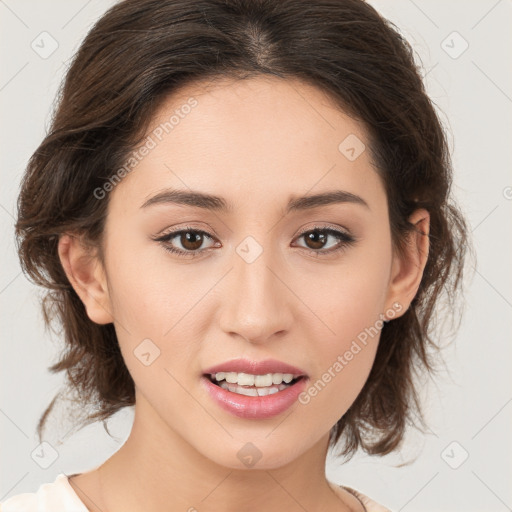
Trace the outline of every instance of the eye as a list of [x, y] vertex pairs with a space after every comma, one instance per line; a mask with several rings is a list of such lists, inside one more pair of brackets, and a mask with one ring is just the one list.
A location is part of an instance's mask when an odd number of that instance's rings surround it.
[[[208, 248], [200, 249], [206, 239], [213, 240], [213, 237], [204, 231], [186, 227], [186, 228], [170, 232], [153, 240], [161, 242], [165, 250], [178, 255], [190, 258], [194, 258], [207, 250]], [[182, 247], [175, 247], [174, 244], [178, 244]]]
[[[173, 231], [154, 239], [155, 241], [160, 242], [166, 251], [183, 257], [192, 258], [199, 256], [204, 252], [213, 247], [215, 243], [206, 248], [201, 248], [206, 239], [214, 240], [213, 236], [204, 231], [187, 227], [182, 229]], [[325, 256], [342, 250], [356, 242], [355, 238], [346, 232], [326, 227], [315, 227], [302, 233], [297, 239], [304, 238], [307, 245], [298, 247], [303, 247], [316, 256]], [[329, 238], [332, 238], [338, 242], [328, 247], [325, 251]], [[175, 247], [177, 243], [182, 247]]]
[[[302, 233], [298, 238], [304, 238], [306, 243], [306, 247], [310, 252], [317, 256], [322, 256], [334, 253], [342, 250], [355, 243], [356, 239], [351, 235], [346, 232], [326, 227], [315, 227]], [[338, 241], [338, 242], [324, 250], [327, 244], [329, 237], [333, 238]]]

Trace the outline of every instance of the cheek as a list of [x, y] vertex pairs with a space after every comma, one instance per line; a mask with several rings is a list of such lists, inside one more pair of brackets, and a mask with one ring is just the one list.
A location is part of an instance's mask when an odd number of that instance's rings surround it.
[[304, 407], [307, 412], [305, 417], [310, 429], [318, 428], [318, 424], [331, 428], [346, 412], [357, 398], [367, 380], [375, 359], [383, 323], [379, 316], [379, 309], [371, 292], [371, 287], [367, 288], [359, 286], [354, 288], [346, 287], [345, 291], [352, 290], [354, 294], [338, 296], [339, 309], [324, 317], [332, 330], [322, 336], [317, 336], [317, 349], [311, 352], [310, 357], [314, 371], [310, 375], [309, 385], [299, 398], [300, 407]]
[[151, 389], [158, 395], [160, 386], [165, 386], [167, 396], [180, 396], [179, 387], [174, 387], [172, 378], [166, 370], [173, 373], [175, 368], [189, 368], [196, 355], [200, 342], [194, 329], [201, 306], [200, 299], [213, 284], [209, 281], [198, 281], [193, 265], [173, 266], [169, 261], [167, 253], [155, 243], [138, 240], [119, 229], [109, 237], [110, 248], [117, 247], [107, 253], [107, 264], [111, 304], [115, 320], [115, 328], [125, 363], [137, 386], [142, 390]]
[[382, 240], [375, 244], [381, 249], [355, 252], [347, 256], [341, 265], [331, 268], [328, 275], [317, 276], [319, 286], [314, 293], [310, 292], [306, 296], [306, 288], [301, 289], [305, 299], [320, 321], [315, 320], [310, 322], [310, 337], [317, 340], [314, 350], [308, 355], [315, 370], [308, 388], [300, 401], [303, 406], [310, 407], [319, 414], [327, 417], [333, 425], [342, 416], [351, 405], [365, 384], [373, 364], [383, 326], [383, 316], [387, 294], [391, 261], [391, 246], [386, 244], [386, 240]]
[[115, 232], [109, 233], [109, 247], [107, 251], [107, 263], [109, 279], [109, 289], [112, 308], [115, 319], [125, 330], [139, 337], [160, 337], [171, 328], [176, 317], [184, 307], [184, 294], [192, 289], [190, 278], [187, 283], [186, 273], [178, 272], [166, 263], [166, 253], [157, 243], [146, 240], [142, 234], [130, 235], [130, 230], [121, 226]]
[[297, 294], [303, 296], [305, 301], [320, 321], [322, 329], [317, 332], [323, 335], [323, 346], [326, 354], [332, 355], [336, 350], [343, 350], [350, 341], [374, 326], [381, 318], [385, 310], [389, 284], [391, 263], [391, 245], [388, 239], [383, 238], [356, 250], [347, 251], [339, 264], [318, 269], [312, 280], [313, 273], [309, 273], [309, 279], [303, 278]]

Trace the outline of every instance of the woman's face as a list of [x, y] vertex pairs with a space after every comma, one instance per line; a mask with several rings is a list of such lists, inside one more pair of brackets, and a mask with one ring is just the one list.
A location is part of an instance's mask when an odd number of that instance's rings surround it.
[[[361, 125], [338, 110], [321, 91], [297, 81], [260, 78], [243, 81], [222, 81], [205, 88], [187, 87], [161, 105], [131, 171], [110, 192], [104, 251], [108, 302], [124, 359], [136, 385], [136, 414], [140, 412], [158, 437], [170, 429], [209, 460], [233, 468], [244, 468], [243, 450], [256, 451], [259, 468], [277, 467], [291, 461], [320, 441], [346, 412], [364, 386], [374, 360], [384, 315], [398, 317], [401, 301], [392, 284], [397, 268], [393, 258], [386, 193], [370, 161], [367, 137]], [[281, 412], [266, 408], [266, 416], [254, 407], [256, 397], [244, 398], [254, 405], [247, 408], [235, 399], [234, 411], [224, 408], [209, 393], [205, 370], [239, 357], [254, 361], [273, 359], [292, 365], [306, 373], [299, 398]], [[202, 206], [173, 202], [171, 191], [218, 196], [221, 200], [202, 201]], [[330, 193], [324, 202], [297, 199]], [[278, 393], [269, 396], [275, 404]], [[187, 254], [170, 253], [171, 248]]]

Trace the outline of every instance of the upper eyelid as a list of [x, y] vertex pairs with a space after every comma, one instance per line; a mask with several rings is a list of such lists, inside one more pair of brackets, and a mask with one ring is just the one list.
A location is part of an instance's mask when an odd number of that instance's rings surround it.
[[169, 237], [172, 235], [173, 238], [178, 235], [185, 232], [193, 232], [202, 234], [207, 236], [212, 239], [216, 237], [213, 236], [208, 232], [201, 229], [195, 228], [191, 228], [193, 227], [188, 228], [184, 227], [186, 228], [181, 228], [162, 233], [163, 234], [157, 235], [157, 237], [153, 239], [159, 241], [161, 240]]

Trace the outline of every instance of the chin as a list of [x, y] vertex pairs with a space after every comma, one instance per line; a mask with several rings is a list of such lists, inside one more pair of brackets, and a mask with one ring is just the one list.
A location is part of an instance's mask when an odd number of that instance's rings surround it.
[[218, 451], [206, 453], [202, 453], [213, 462], [224, 467], [236, 470], [270, 470], [279, 468], [287, 465], [294, 461], [301, 453], [297, 449], [303, 441], [303, 437], [296, 440], [289, 438], [289, 442], [284, 444], [281, 438], [276, 438], [272, 439], [268, 436], [270, 429], [260, 438], [251, 438], [251, 436], [247, 436], [247, 441], [241, 442], [234, 438], [227, 443]]

